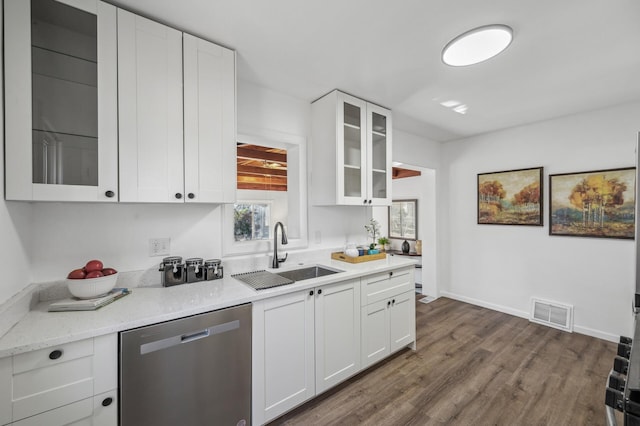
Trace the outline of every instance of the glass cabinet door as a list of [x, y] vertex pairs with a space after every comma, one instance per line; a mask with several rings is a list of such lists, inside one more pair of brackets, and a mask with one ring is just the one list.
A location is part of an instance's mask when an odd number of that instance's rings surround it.
[[338, 161], [341, 168], [338, 172], [342, 174], [342, 203], [361, 205], [366, 202], [366, 134], [366, 103], [357, 99], [341, 93], [339, 98], [341, 103], [339, 114], [342, 121], [341, 138], [343, 143], [337, 148], [342, 151], [337, 153], [342, 160]]
[[[57, 0], [6, 0], [5, 5], [5, 21], [16, 20], [6, 27], [5, 46], [7, 71], [5, 77], [7, 98], [23, 97], [14, 109], [7, 108], [8, 125], [6, 142], [8, 146], [7, 162], [13, 161], [13, 153], [18, 153], [17, 158], [21, 162], [29, 158], [31, 164], [19, 164], [7, 168], [7, 186], [13, 188], [16, 181], [18, 189], [7, 190], [7, 199], [57, 200], [62, 201], [117, 201], [117, 107], [116, 80], [117, 74], [115, 22], [115, 7], [95, 1], [76, 1], [73, 7]], [[13, 113], [17, 116], [15, 121], [10, 118]]]
[[368, 183], [368, 191], [370, 200], [372, 205], [390, 205], [391, 199], [391, 116], [389, 111], [376, 105], [368, 104], [367, 126], [368, 130], [368, 162], [370, 173]]
[[52, 0], [31, 0], [32, 110], [32, 167], [33, 183], [50, 184], [98, 186], [98, 115], [97, 92], [97, 16]]

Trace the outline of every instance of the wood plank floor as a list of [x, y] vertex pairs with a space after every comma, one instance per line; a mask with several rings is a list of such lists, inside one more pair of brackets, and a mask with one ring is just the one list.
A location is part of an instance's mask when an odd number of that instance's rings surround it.
[[441, 298], [428, 304], [416, 302], [418, 351], [404, 350], [271, 423], [275, 425], [551, 425], [605, 425], [604, 394], [606, 379], [612, 366], [616, 350], [616, 344], [574, 333], [568, 333], [532, 323], [527, 320], [446, 298]]

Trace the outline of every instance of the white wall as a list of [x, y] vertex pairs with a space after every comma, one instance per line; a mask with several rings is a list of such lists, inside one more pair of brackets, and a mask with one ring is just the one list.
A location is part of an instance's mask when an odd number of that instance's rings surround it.
[[[448, 193], [447, 213], [438, 224], [448, 230], [441, 252], [447, 259], [444, 279], [446, 295], [527, 317], [530, 310], [530, 298], [534, 296], [575, 305], [575, 331], [614, 340], [631, 331], [631, 301], [635, 286], [635, 246], [633, 241], [625, 240], [548, 236], [548, 174], [635, 166], [634, 153], [640, 127], [640, 102], [538, 123], [444, 144], [443, 161], [447, 168], [441, 188]], [[477, 173], [545, 166], [544, 227], [477, 225]]]

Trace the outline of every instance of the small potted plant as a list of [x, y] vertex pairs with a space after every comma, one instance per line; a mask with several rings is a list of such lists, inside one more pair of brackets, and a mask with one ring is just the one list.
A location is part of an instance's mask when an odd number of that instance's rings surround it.
[[368, 254], [377, 254], [379, 250], [376, 250], [376, 243], [377, 237], [380, 233], [380, 227], [378, 221], [372, 218], [371, 217], [369, 224], [364, 226], [369, 235], [372, 239], [372, 243], [369, 246], [369, 250]]
[[382, 237], [378, 239], [378, 245], [384, 249], [384, 251], [389, 251], [390, 249], [390, 242], [388, 238], [386, 237]]

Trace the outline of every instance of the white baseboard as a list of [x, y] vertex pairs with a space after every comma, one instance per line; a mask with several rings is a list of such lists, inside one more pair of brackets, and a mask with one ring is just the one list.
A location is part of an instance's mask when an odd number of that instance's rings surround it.
[[[440, 296], [445, 297], [467, 303], [515, 316], [527, 319], [530, 317], [529, 312], [519, 310], [508, 307], [487, 302], [482, 300], [444, 291], [440, 291]], [[619, 339], [619, 336], [609, 333], [574, 324], [574, 332], [617, 343]]]
[[529, 318], [529, 312], [517, 310], [506, 306], [491, 303], [477, 299], [464, 296], [449, 292], [441, 291], [439, 296], [445, 297], [483, 307], [493, 310], [509, 314], [515, 316], [527, 319]]

